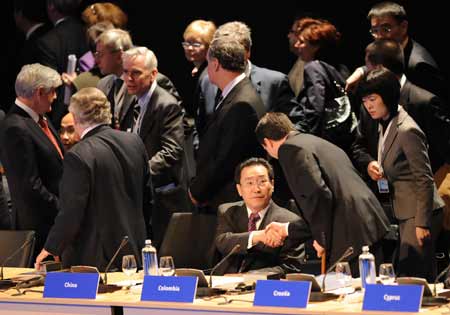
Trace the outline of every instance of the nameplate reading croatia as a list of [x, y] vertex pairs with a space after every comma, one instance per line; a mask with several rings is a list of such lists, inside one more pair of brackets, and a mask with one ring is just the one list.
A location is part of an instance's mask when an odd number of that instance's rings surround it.
[[420, 308], [422, 298], [423, 286], [419, 285], [390, 285], [368, 284], [365, 291], [363, 303], [363, 310], [370, 311], [381, 311], [404, 312], [418, 312]]
[[162, 276], [145, 276], [141, 296], [141, 301], [154, 301], [177, 302], [193, 303], [195, 297], [198, 278], [189, 276], [172, 276], [168, 277]]
[[290, 281], [268, 280], [258, 280], [256, 284], [256, 288], [254, 302], [254, 306], [272, 306], [283, 307], [306, 308], [309, 298], [311, 287], [311, 282], [305, 281]]
[[77, 273], [55, 272], [51, 272], [46, 274], [43, 297], [48, 298], [71, 298], [94, 299], [96, 298], [99, 282], [99, 273]]

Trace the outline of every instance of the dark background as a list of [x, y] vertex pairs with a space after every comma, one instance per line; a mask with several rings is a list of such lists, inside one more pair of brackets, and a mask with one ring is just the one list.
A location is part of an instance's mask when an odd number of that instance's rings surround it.
[[[253, 47], [251, 61], [258, 65], [287, 73], [295, 59], [288, 49], [287, 33], [295, 17], [301, 15], [309, 15], [326, 19], [335, 24], [342, 35], [342, 46], [340, 51], [342, 62], [352, 70], [363, 63], [364, 48], [371, 40], [368, 22], [366, 16], [371, 6], [380, 1], [287, 1], [283, 0], [273, 1], [250, 1], [240, 0], [200, 2], [164, 1], [131, 0], [111, 1], [118, 4], [129, 16], [128, 29], [131, 33], [134, 44], [146, 46], [154, 51], [159, 61], [159, 70], [169, 76], [182, 93], [187, 93], [184, 87], [192, 66], [185, 59], [181, 45], [182, 35], [186, 26], [194, 19], [213, 20], [217, 26], [229, 21], [239, 20], [248, 24], [252, 30]], [[448, 81], [449, 73], [448, 51], [445, 47], [449, 38], [448, 14], [443, 1], [397, 1], [405, 7], [409, 18], [409, 28], [411, 36], [429, 50], [443, 71]], [[11, 4], [10, 9], [1, 11], [8, 24], [7, 33], [2, 35], [7, 38], [6, 63], [7, 75], [13, 83], [15, 76], [8, 67], [12, 64], [22, 41], [22, 36], [15, 28]], [[82, 9], [97, 1], [83, 0]], [[9, 83], [7, 93], [13, 92], [14, 86]]]

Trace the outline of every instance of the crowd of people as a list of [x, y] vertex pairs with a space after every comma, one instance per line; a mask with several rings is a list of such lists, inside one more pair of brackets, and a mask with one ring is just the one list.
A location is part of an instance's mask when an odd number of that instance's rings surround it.
[[[146, 238], [151, 238], [156, 247], [160, 247], [172, 212], [196, 212], [219, 216], [214, 248], [218, 255], [225, 256], [239, 244], [240, 248], [217, 272], [226, 273], [267, 270], [285, 273], [300, 272], [309, 256], [325, 257], [330, 266], [351, 246], [355, 249], [349, 260], [353, 276], [358, 276], [357, 258], [363, 245], [369, 245], [377, 263], [393, 261], [398, 275], [421, 277], [433, 282], [437, 272], [435, 254], [439, 250], [449, 257], [448, 235], [450, 228], [450, 117], [445, 95], [447, 87], [438, 66], [428, 51], [408, 35], [408, 18], [403, 7], [395, 2], [376, 3], [367, 15], [373, 40], [365, 50], [365, 64], [352, 72], [337, 58], [341, 34], [334, 24], [323, 19], [304, 17], [295, 20], [288, 34], [289, 49], [298, 58], [288, 74], [255, 65], [251, 60], [252, 40], [250, 27], [241, 21], [231, 21], [219, 26], [208, 20], [194, 20], [184, 29], [182, 46], [186, 59], [193, 67], [189, 75], [190, 95], [181, 95], [169, 77], [158, 71], [158, 58], [150, 48], [135, 45], [126, 27], [129, 18], [118, 6], [107, 2], [88, 5], [77, 18], [79, 0], [46, 0], [47, 14], [54, 27], [46, 27], [29, 2], [15, 0], [16, 25], [26, 34], [26, 45], [20, 58], [15, 86], [16, 100], [0, 124], [0, 155], [11, 198], [11, 209], [0, 189], [0, 221], [3, 229], [35, 230], [37, 235], [35, 257], [37, 266], [50, 255], [67, 265], [93, 265], [103, 270], [124, 236], [128, 236], [130, 241], [120, 254], [134, 254], [141, 266], [139, 253]], [[393, 230], [399, 236], [390, 252], [385, 236]], [[75, 55], [78, 61], [75, 73], [68, 69], [68, 55]]]

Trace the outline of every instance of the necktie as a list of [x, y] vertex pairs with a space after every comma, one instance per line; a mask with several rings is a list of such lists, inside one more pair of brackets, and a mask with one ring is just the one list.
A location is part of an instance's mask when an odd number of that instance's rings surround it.
[[63, 155], [61, 150], [56, 140], [56, 139], [50, 130], [48, 126], [48, 123], [46, 119], [42, 116], [40, 116], [38, 122], [38, 123], [43, 131], [50, 141], [52, 143], [62, 159], [63, 157]]
[[133, 129], [135, 133], [139, 134], [139, 127], [141, 126], [138, 126], [139, 122], [139, 118], [141, 109], [141, 107], [137, 102], [134, 106], [133, 111], [133, 123], [134, 129]]
[[260, 217], [258, 213], [253, 213], [253, 211], [250, 215], [248, 225], [248, 230], [249, 232], [257, 230], [256, 229], [256, 222], [260, 220]]
[[223, 96], [221, 91], [219, 90], [218, 90], [215, 97], [215, 103], [214, 110], [215, 112], [218, 108], [218, 107], [222, 101], [223, 100]]

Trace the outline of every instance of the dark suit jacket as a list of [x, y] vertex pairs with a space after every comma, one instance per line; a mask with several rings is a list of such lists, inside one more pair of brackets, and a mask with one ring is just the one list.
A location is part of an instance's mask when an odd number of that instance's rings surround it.
[[191, 184], [190, 191], [194, 198], [202, 203], [206, 202], [211, 205], [216, 205], [239, 200], [234, 183], [233, 174], [237, 165], [248, 158], [256, 156], [263, 156], [262, 149], [258, 143], [254, 131], [258, 121], [265, 111], [263, 103], [248, 78], [244, 79], [236, 85], [224, 99], [219, 109], [215, 111], [207, 125], [205, 133], [200, 139], [200, 145], [197, 157], [197, 174]]
[[[18, 229], [28, 229], [37, 231], [37, 248], [41, 248], [51, 226], [58, 211], [59, 183], [62, 175], [63, 167], [62, 159], [54, 146], [39, 126], [26, 112], [16, 105], [13, 105], [2, 123], [0, 134], [1, 151], [0, 152], [1, 160], [5, 168], [13, 205], [13, 219], [14, 227]], [[55, 137], [62, 152], [65, 151], [53, 126], [49, 122], [49, 127]]]
[[216, 237], [216, 247], [222, 256], [227, 255], [233, 248], [236, 244], [240, 244], [240, 250], [226, 262], [220, 270], [217, 270], [217, 274], [241, 272], [263, 268], [267, 271], [286, 272], [298, 272], [304, 257], [304, 250], [303, 241], [310, 238], [310, 234], [306, 224], [300, 217], [288, 210], [280, 207], [272, 201], [258, 229], [263, 230], [270, 222], [279, 222], [284, 223], [298, 221], [302, 221], [304, 228], [304, 235], [303, 240], [298, 239], [294, 240], [288, 238], [281, 247], [273, 248], [266, 246], [262, 243], [259, 243], [247, 250], [248, 241], [250, 234], [248, 231], [248, 214], [244, 201], [234, 203], [224, 205], [219, 207], [219, 213]]
[[399, 102], [408, 113], [414, 120], [426, 135], [429, 146], [428, 152], [433, 172], [437, 171], [445, 162], [448, 143], [450, 136], [449, 124], [442, 117], [444, 105], [441, 99], [428, 91], [421, 88], [407, 80], [401, 90], [400, 98]]
[[420, 44], [410, 38], [404, 50], [405, 66], [405, 73], [408, 79], [415, 84], [440, 97], [448, 97], [448, 87], [445, 83], [442, 71], [439, 68], [436, 62], [428, 51]]
[[[127, 90], [125, 89], [120, 111], [119, 116], [118, 114], [120, 130], [127, 131], [133, 127], [133, 109], [136, 102], [135, 96], [128, 94]], [[114, 75], [107, 75], [98, 82], [97, 86], [108, 98], [111, 104], [111, 112], [114, 116], [116, 109], [114, 102], [113, 87], [116, 76]], [[158, 72], [156, 79], [158, 85], [170, 93], [176, 99], [178, 104], [181, 105], [181, 98], [177, 90], [174, 85], [168, 77], [163, 74]]]
[[295, 104], [293, 101], [295, 98], [294, 94], [289, 84], [288, 77], [283, 73], [265, 68], [261, 68], [253, 64], [251, 66], [251, 71], [249, 77], [258, 94], [259, 94], [266, 108], [266, 111], [282, 112], [288, 114]]
[[[353, 258], [359, 254], [363, 245], [371, 245], [382, 239], [388, 230], [389, 223], [383, 209], [375, 196], [363, 181], [345, 153], [336, 146], [318, 137], [306, 134], [292, 133], [279, 149], [279, 161], [293, 194], [305, 220], [309, 225], [314, 239], [328, 251], [330, 265], [337, 260], [349, 246], [353, 246], [355, 251]], [[295, 236], [290, 229], [289, 235]]]
[[[68, 56], [74, 53], [78, 59], [89, 50], [84, 27], [76, 18], [68, 17], [61, 22], [39, 39], [37, 41], [37, 53], [36, 58], [37, 62], [54, 69], [60, 74], [67, 71]], [[64, 99], [64, 85], [58, 89], [58, 96], [52, 106], [52, 111], [49, 115], [55, 127], [59, 128], [61, 119], [67, 111], [67, 106], [63, 103]]]
[[148, 183], [148, 158], [141, 140], [134, 134], [117, 131], [103, 125], [92, 130], [66, 154], [64, 161], [64, 172], [61, 184], [61, 209], [50, 232], [44, 248], [54, 255], [62, 255], [64, 266], [79, 265], [91, 265], [103, 270], [114, 254], [125, 235], [129, 237], [128, 247], [123, 249], [112, 265], [121, 268], [121, 256], [132, 253], [140, 263], [140, 251], [144, 244], [146, 235], [143, 205], [145, 200], [144, 193]]

